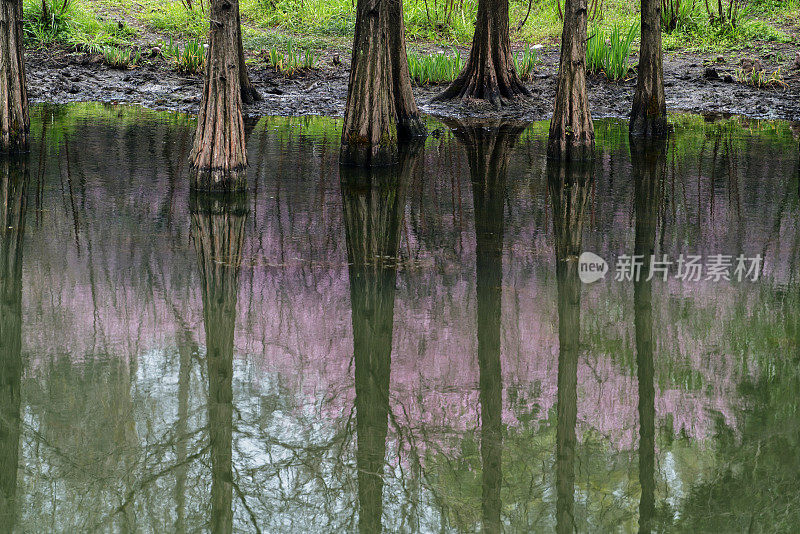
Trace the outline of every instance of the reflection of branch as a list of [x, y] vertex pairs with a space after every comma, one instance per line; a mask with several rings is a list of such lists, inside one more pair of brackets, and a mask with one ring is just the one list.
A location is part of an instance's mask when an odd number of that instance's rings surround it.
[[109, 521], [115, 516], [124, 511], [133, 500], [137, 492], [141, 490], [149, 484], [166, 475], [171, 473], [179, 468], [189, 464], [198, 459], [209, 449], [210, 445], [206, 445], [197, 452], [189, 456], [183, 461], [163, 469], [143, 479], [136, 488], [129, 490], [123, 502], [105, 518], [98, 522], [89, 530], [94, 531], [99, 530], [101, 526]]
[[[257, 519], [254, 513], [248, 504], [247, 504], [245, 496], [238, 485], [235, 480], [231, 480], [231, 484], [236, 493], [250, 517], [251, 522], [257, 533], [261, 534], [261, 531], [257, 523]], [[238, 477], [238, 470], [235, 464], [232, 466]]]

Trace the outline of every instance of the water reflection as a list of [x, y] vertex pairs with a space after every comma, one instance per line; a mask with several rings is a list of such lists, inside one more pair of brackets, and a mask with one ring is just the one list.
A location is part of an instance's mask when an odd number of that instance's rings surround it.
[[210, 530], [214, 533], [230, 533], [233, 528], [232, 501], [234, 483], [232, 459], [233, 393], [233, 360], [236, 311], [245, 227], [248, 210], [246, 195], [223, 195], [192, 192], [190, 203], [193, 239], [196, 251], [202, 289], [203, 315], [205, 331], [208, 380], [208, 419], [212, 482]]
[[[593, 170], [546, 166], [546, 124], [530, 124], [521, 134], [500, 124], [445, 127], [401, 167], [371, 176], [338, 174], [338, 122], [320, 118], [264, 118], [250, 134], [249, 196], [239, 204], [190, 202], [184, 164], [192, 129], [185, 117], [97, 106], [39, 110], [33, 147], [22, 273], [19, 411], [17, 529], [24, 532], [140, 531], [352, 532], [362, 530], [402, 532], [661, 531], [787, 530], [796, 522], [798, 457], [797, 411], [800, 238], [796, 142], [788, 124], [735, 119], [713, 122], [682, 115], [665, 154], [631, 149], [625, 122], [597, 120], [598, 155]], [[759, 283], [615, 282], [613, 262], [619, 253], [762, 253], [766, 263]], [[612, 262], [607, 279], [582, 287], [575, 277], [574, 255], [590, 250]]]
[[17, 517], [17, 484], [20, 438], [20, 390], [23, 365], [21, 352], [22, 340], [22, 277], [26, 203], [26, 190], [29, 179], [27, 159], [2, 159], [0, 162], [0, 262], [0, 525], [9, 532], [14, 530]]
[[[654, 346], [652, 307], [652, 281], [648, 268], [644, 267], [640, 278], [634, 282], [634, 313], [638, 392], [639, 442], [639, 479], [641, 491], [639, 510], [639, 532], [650, 532], [654, 530], [655, 501], [655, 421]], [[651, 256], [661, 259], [656, 254], [656, 239], [663, 192], [666, 161], [666, 142], [650, 142], [632, 139], [631, 154], [633, 168], [635, 215], [635, 231], [634, 254], [644, 258], [645, 266], [649, 264]]]
[[475, 124], [454, 121], [449, 124], [467, 152], [475, 220], [476, 256], [477, 335], [478, 349], [480, 421], [480, 450], [482, 470], [481, 494], [483, 532], [498, 533], [503, 530], [501, 490], [503, 481], [502, 470], [503, 431], [502, 424], [501, 318], [502, 310], [504, 211], [506, 200], [508, 165], [511, 152], [524, 129], [523, 125], [503, 123]]
[[575, 532], [576, 528], [574, 505], [577, 405], [577, 374], [580, 351], [580, 338], [581, 284], [578, 274], [578, 257], [582, 251], [582, 242], [587, 213], [589, 195], [594, 179], [594, 165], [590, 162], [559, 162], [552, 160], [547, 165], [548, 190], [552, 204], [558, 300], [558, 339], [557, 418], [555, 467], [556, 475], [556, 530], [559, 534]]
[[400, 228], [407, 187], [421, 159], [420, 146], [410, 146], [401, 151], [399, 164], [390, 166], [366, 169], [344, 166], [339, 168], [349, 272], [355, 375], [355, 403], [357, 440], [356, 459], [358, 475], [359, 531], [363, 533], [382, 532], [383, 481], [389, 414], [389, 397], [393, 320]]

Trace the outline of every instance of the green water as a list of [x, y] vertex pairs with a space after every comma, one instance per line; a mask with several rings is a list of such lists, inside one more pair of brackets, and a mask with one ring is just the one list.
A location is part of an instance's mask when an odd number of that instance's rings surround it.
[[[248, 125], [249, 192], [231, 199], [189, 194], [187, 162], [194, 124], [186, 116], [86, 104], [33, 110], [33, 151], [24, 159], [0, 162], [0, 205], [4, 219], [0, 266], [0, 530], [23, 532], [486, 532], [575, 531], [793, 532], [800, 523], [800, 279], [800, 191], [796, 127], [783, 122], [674, 116], [675, 131], [666, 146], [630, 146], [624, 121], [597, 120], [597, 156], [593, 166], [560, 167], [545, 160], [547, 125], [484, 125], [429, 122], [436, 135], [403, 153], [399, 166], [369, 172], [337, 166], [340, 121], [323, 118], [266, 118]], [[619, 255], [761, 257], [758, 278], [679, 280], [674, 264], [666, 280], [617, 281]], [[600, 282], [581, 284], [577, 256], [587, 250], [607, 260], [610, 270]]]

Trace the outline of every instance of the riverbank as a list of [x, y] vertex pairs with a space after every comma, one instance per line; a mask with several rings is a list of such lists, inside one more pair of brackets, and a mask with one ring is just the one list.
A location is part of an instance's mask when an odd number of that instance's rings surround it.
[[[179, 75], [163, 57], [145, 60], [135, 68], [124, 70], [108, 67], [99, 54], [71, 52], [62, 48], [52, 47], [48, 49], [30, 50], [26, 54], [29, 95], [32, 103], [63, 103], [81, 101], [136, 104], [149, 108], [194, 113], [198, 110], [202, 85], [202, 75]], [[733, 75], [743, 61], [760, 60], [766, 72], [775, 68], [768, 57], [760, 57], [747, 50], [725, 55], [669, 54], [664, 59], [665, 86], [669, 112], [683, 111], [704, 114], [736, 114], [756, 118], [800, 121], [800, 70], [792, 69], [785, 73], [782, 86], [758, 88], [737, 81]], [[262, 100], [245, 107], [245, 114], [252, 117], [268, 115], [342, 115], [347, 93], [348, 61], [337, 55], [321, 59], [319, 68], [287, 77], [267, 66], [249, 65], [249, 71]], [[441, 116], [506, 117], [524, 121], [549, 119], [552, 112], [557, 72], [557, 48], [540, 49], [541, 60], [527, 84], [533, 96], [498, 110], [479, 102], [430, 103], [432, 99], [444, 86], [415, 86], [414, 91], [417, 102], [423, 112]], [[589, 76], [589, 97], [594, 117], [628, 117], [637, 78], [633, 75], [620, 82], [610, 82], [602, 76]], [[797, 47], [786, 44], [780, 57], [796, 57]]]

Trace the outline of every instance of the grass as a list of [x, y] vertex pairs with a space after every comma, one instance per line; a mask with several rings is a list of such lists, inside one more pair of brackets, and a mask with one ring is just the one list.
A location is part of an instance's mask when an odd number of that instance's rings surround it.
[[639, 32], [638, 22], [625, 29], [615, 26], [609, 31], [596, 27], [589, 30], [590, 36], [587, 45], [587, 72], [598, 74], [603, 73], [609, 80], [614, 81], [620, 80], [626, 77], [630, 68], [630, 58], [633, 42]]
[[137, 65], [141, 58], [140, 53], [136, 50], [129, 48], [119, 48], [115, 46], [105, 46], [102, 50], [103, 60], [111, 67], [121, 69], [127, 69]]
[[535, 67], [540, 61], [536, 49], [530, 48], [526, 48], [521, 51], [514, 54], [512, 57], [515, 69], [520, 79], [527, 80], [531, 78]]
[[300, 71], [307, 71], [318, 67], [319, 56], [312, 48], [300, 48], [294, 41], [289, 40], [285, 47], [285, 51], [280, 50], [278, 47], [273, 47], [267, 50], [262, 50], [262, 54], [266, 59], [268, 65], [273, 67], [277, 71], [286, 76], [291, 76]]
[[453, 50], [452, 56], [440, 53], [434, 54], [419, 54], [413, 51], [407, 53], [407, 57], [410, 75], [413, 81], [419, 85], [434, 85], [452, 82], [462, 70], [464, 66], [464, 62], [458, 50]]
[[75, 0], [23, 0], [23, 33], [27, 46], [44, 46], [57, 43], [99, 53], [107, 46], [129, 46], [137, 32], [126, 23], [100, 18], [88, 4]]
[[183, 48], [182, 48], [170, 38], [170, 42], [163, 46], [162, 53], [164, 57], [172, 60], [177, 71], [184, 74], [196, 74], [203, 71], [205, 64], [206, 51], [204, 43], [197, 39], [192, 39], [188, 40]]
[[[48, 16], [43, 15], [42, 0], [23, 0], [25, 13], [25, 37], [29, 46], [43, 46], [58, 43], [100, 53], [108, 46], [126, 49], [137, 35], [137, 28], [185, 42], [198, 42], [206, 38], [208, 30], [208, 0], [46, 0]], [[278, 69], [288, 72], [304, 67], [306, 57], [296, 58], [286, 50], [290, 43], [298, 50], [338, 49], [347, 55], [354, 29], [356, 0], [241, 0], [244, 44], [248, 50], [267, 50], [275, 48], [285, 56]], [[664, 49], [707, 53], [734, 50], [765, 42], [789, 42], [795, 40], [788, 32], [800, 25], [800, 0], [752, 0], [738, 11], [735, 21], [710, 17], [704, 0], [661, 0]], [[407, 41], [412, 44], [421, 43], [452, 47], [466, 47], [471, 43], [478, 0], [405, 0], [404, 11]], [[562, 27], [557, 0], [509, 0], [511, 42], [525, 45], [542, 44], [557, 46]], [[626, 75], [624, 59], [609, 42], [616, 28], [632, 28], [639, 20], [638, 9], [632, 9], [630, 0], [604, 0], [593, 19], [591, 32], [605, 34], [612, 52], [607, 57], [598, 40], [592, 43], [596, 72], [603, 72], [612, 80]], [[441, 83], [450, 75], [440, 74], [447, 69], [443, 59], [427, 59], [420, 56], [418, 60], [419, 83]], [[526, 61], [532, 55], [514, 54], [518, 72], [529, 74], [534, 66]], [[201, 68], [195, 57], [176, 62], [176, 68], [192, 71]], [[313, 64], [318, 58], [318, 52], [305, 54]], [[629, 46], [631, 53], [639, 45], [637, 37]], [[723, 0], [724, 7], [731, 0]]]
[[734, 78], [740, 83], [759, 88], [784, 88], [788, 87], [784, 81], [780, 68], [770, 73], [766, 71], [753, 69], [747, 71], [740, 68], [734, 72]]

